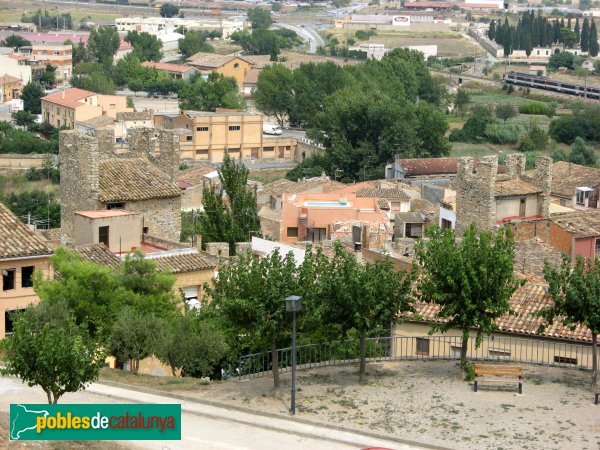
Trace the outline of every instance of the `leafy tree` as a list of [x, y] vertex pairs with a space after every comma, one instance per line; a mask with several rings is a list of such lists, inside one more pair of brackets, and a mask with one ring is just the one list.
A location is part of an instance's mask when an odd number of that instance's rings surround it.
[[572, 144], [577, 137], [585, 138], [587, 134], [587, 128], [585, 122], [580, 117], [573, 115], [563, 115], [554, 120], [550, 123], [549, 130], [550, 136], [558, 142], [569, 144]]
[[390, 324], [394, 322], [400, 313], [412, 311], [411, 284], [413, 277], [400, 271], [395, 271], [390, 261], [386, 260], [364, 265], [358, 263], [354, 255], [344, 250], [340, 242], [335, 242], [334, 247], [334, 255], [332, 259], [324, 261], [319, 268], [319, 293], [322, 304], [322, 323], [339, 325], [344, 335], [350, 330], [355, 330], [359, 338], [359, 357], [360, 361], [359, 380], [362, 383], [366, 381], [366, 336], [375, 336], [389, 333]]
[[133, 46], [132, 54], [141, 61], [159, 61], [162, 57], [162, 41], [157, 38], [157, 36], [144, 32], [139, 33], [136, 31], [129, 31], [124, 40]]
[[298, 281], [298, 272], [291, 252], [283, 258], [277, 250], [271, 254], [259, 259], [254, 258], [250, 252], [240, 255], [219, 269], [219, 275], [213, 282], [213, 287], [205, 287], [205, 301], [211, 300], [205, 308], [213, 311], [219, 316], [230, 333], [239, 336], [242, 345], [254, 350], [263, 351], [266, 347], [271, 349], [271, 365], [275, 389], [279, 389], [278, 355], [277, 350], [283, 342], [288, 343], [290, 328], [290, 320], [286, 312], [284, 299], [291, 295], [302, 295]]
[[569, 69], [574, 69], [574, 63], [575, 59], [573, 54], [569, 52], [560, 52], [558, 53], [554, 53], [550, 58], [548, 64], [548, 68], [555, 70], [561, 67], [565, 67]]
[[161, 17], [170, 18], [177, 16], [179, 13], [179, 7], [171, 3], [166, 3], [161, 5], [160, 10], [159, 12]]
[[199, 52], [203, 52], [214, 53], [215, 50], [214, 47], [206, 42], [208, 35], [206, 32], [185, 32], [184, 37], [185, 38], [179, 39], [178, 43], [179, 51], [187, 58], [188, 58]]
[[32, 190], [18, 193], [12, 192], [4, 194], [0, 192], [0, 200], [14, 213], [19, 216], [27, 217], [29, 214], [32, 219], [47, 221], [48, 228], [60, 227], [60, 204], [55, 198], [54, 193], [41, 190]]
[[100, 368], [104, 365], [104, 355], [96, 341], [90, 338], [85, 328], [77, 326], [72, 313], [64, 301], [54, 303], [42, 302], [36, 306], [31, 306], [22, 313], [18, 313], [13, 316], [14, 335], [0, 343], [6, 352], [5, 356], [6, 368], [0, 370], [2, 374], [14, 375], [20, 378], [30, 386], [40, 386], [46, 394], [49, 404], [55, 404], [66, 392], [76, 392], [83, 389], [98, 378]]
[[35, 118], [32, 114], [25, 110], [21, 110], [12, 113], [11, 116], [17, 126], [21, 126], [26, 127], [34, 123], [35, 122]]
[[40, 79], [41, 82], [46, 86], [53, 86], [56, 82], [56, 67], [51, 65], [52, 64], [47, 64], [43, 74], [42, 75]]
[[454, 103], [456, 108], [460, 111], [464, 113], [465, 110], [468, 105], [471, 101], [470, 95], [466, 90], [462, 89], [458, 89], [455, 99]]
[[572, 48], [577, 41], [577, 35], [575, 32], [568, 28], [563, 28], [560, 30], [560, 34], [561, 40], [563, 44], [563, 49], [566, 48]]
[[[199, 377], [210, 376], [214, 377], [215, 368], [225, 356], [229, 348], [226, 341], [224, 333], [209, 320], [201, 320], [196, 310], [188, 310], [184, 314], [175, 316], [164, 324], [156, 354], [160, 361], [170, 366], [174, 377], [176, 374], [176, 370], [180, 368], [182, 377], [188, 376]], [[180, 338], [185, 335], [185, 339]]]
[[111, 354], [116, 356], [119, 361], [131, 361], [130, 370], [132, 373], [137, 374], [139, 367], [139, 361], [152, 355], [157, 347], [157, 340], [162, 328], [160, 321], [153, 315], [134, 310], [128, 307], [124, 307], [116, 316], [108, 342], [108, 348]]
[[[597, 258], [593, 263], [578, 256], [574, 268], [568, 256], [564, 256], [560, 268], [555, 268], [546, 262], [544, 269], [544, 276], [549, 286], [548, 295], [554, 303], [550, 306], [543, 309], [539, 313], [550, 324], [559, 319], [563, 325], [575, 328], [578, 324], [590, 329], [592, 336], [592, 388], [595, 392], [597, 388], [598, 363], [597, 358], [597, 337], [600, 332], [600, 262]], [[545, 328], [545, 323], [541, 328]]]
[[598, 56], [599, 50], [598, 38], [596, 26], [596, 25], [593, 19], [590, 27], [589, 42], [589, 52], [590, 56], [594, 57]]
[[110, 78], [105, 70], [103, 65], [97, 62], [82, 62], [74, 66], [71, 81], [71, 85], [78, 88], [95, 92], [101, 94], [114, 94], [116, 90], [115, 84]]
[[571, 153], [569, 159], [569, 161], [576, 164], [585, 165], [595, 165], [597, 161], [596, 155], [594, 150], [586, 145], [584, 140], [579, 136], [574, 139], [571, 149]]
[[41, 98], [45, 95], [42, 86], [38, 83], [32, 82], [28, 82], [24, 87], [22, 91], [21, 98], [24, 103], [24, 109], [32, 114], [41, 114]]
[[422, 268], [418, 290], [421, 300], [437, 304], [440, 308], [438, 315], [440, 321], [431, 324], [431, 332], [439, 331], [445, 332], [453, 328], [462, 329], [461, 363], [466, 363], [469, 336], [471, 329], [476, 328], [476, 347], [480, 346], [484, 334], [492, 334], [497, 328], [495, 320], [510, 311], [509, 299], [521, 283], [514, 278], [513, 266], [514, 256], [514, 244], [510, 229], [500, 230], [496, 233], [482, 232], [478, 235], [476, 228], [473, 224], [466, 229], [462, 241], [457, 241], [454, 230], [448, 229], [443, 231], [436, 227], [430, 227], [426, 231], [429, 242], [419, 241], [415, 247], [416, 259]]
[[277, 12], [281, 11], [283, 8], [283, 3], [279, 1], [274, 1], [271, 6], [272, 11]]
[[263, 29], [268, 29], [272, 24], [272, 20], [270, 11], [259, 7], [255, 7], [253, 8], [249, 8], [247, 11], [248, 20], [252, 23], [252, 30]]
[[286, 119], [289, 115], [290, 111], [294, 104], [294, 95], [293, 91], [294, 85], [294, 73], [286, 67], [280, 64], [275, 64], [264, 67], [259, 76], [256, 89], [253, 95], [256, 104], [260, 111], [267, 115], [274, 116], [277, 120], [281, 127], [283, 127]]
[[105, 71], [109, 72], [112, 66], [114, 57], [120, 45], [120, 38], [115, 28], [108, 26], [101, 26], [91, 30], [87, 43], [87, 48], [91, 56], [94, 60], [102, 65]]
[[589, 38], [590, 31], [589, 22], [587, 18], [584, 18], [584, 19], [581, 32], [580, 41], [580, 46], [582, 51], [589, 51], [590, 37]]
[[548, 147], [549, 141], [548, 133], [547, 133], [540, 127], [537, 124], [533, 123], [527, 126], [525, 135], [522, 137], [521, 144], [518, 150], [525, 152], [537, 152], [544, 151]]
[[211, 72], [206, 80], [201, 77], [197, 77], [194, 81], [184, 84], [179, 93], [179, 105], [182, 110], [214, 111], [218, 108], [241, 109], [245, 109], [245, 103], [239, 92], [239, 88], [235, 79], [231, 77], [226, 77], [215, 72]]
[[1, 41], [0, 40], [0, 45], [1, 47], [5, 47], [18, 48], [26, 46], [31, 46], [31, 42], [25, 39], [19, 35], [13, 35], [15, 34], [8, 36], [5, 40]]
[[496, 105], [495, 110], [495, 114], [497, 118], [503, 120], [505, 123], [509, 119], [517, 116], [517, 112], [511, 104], [508, 103], [504, 104], [500, 104]]
[[228, 242], [231, 255], [235, 254], [235, 243], [249, 241], [252, 236], [259, 236], [261, 228], [256, 208], [256, 192], [247, 188], [248, 175], [249, 171], [242, 161], [236, 161], [226, 154], [222, 164], [218, 171], [220, 186], [205, 186], [203, 190], [203, 201], [205, 213], [200, 216], [200, 227], [203, 243], [216, 242]]

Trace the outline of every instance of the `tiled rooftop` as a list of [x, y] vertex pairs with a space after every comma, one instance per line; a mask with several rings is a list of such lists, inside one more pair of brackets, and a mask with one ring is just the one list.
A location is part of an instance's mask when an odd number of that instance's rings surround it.
[[577, 238], [600, 236], [600, 210], [587, 210], [585, 211], [579, 211], [553, 214], [550, 220], [554, 223], [572, 234]]
[[7, 258], [47, 255], [52, 253], [51, 249], [49, 248], [45, 239], [40, 235], [31, 230], [15, 215], [4, 204], [0, 203], [0, 259]]
[[144, 158], [134, 159], [115, 159], [100, 163], [99, 190], [99, 200], [104, 202], [109, 201], [125, 201], [177, 197], [181, 195], [181, 191], [177, 184], [170, 181], [166, 175], [150, 162]]
[[259, 218], [276, 221], [281, 221], [282, 219], [282, 211], [280, 210], [274, 210], [267, 206], [263, 206], [258, 213]]
[[239, 58], [243, 60], [247, 60], [245, 58], [231, 55], [223, 55], [212, 53], [199, 52], [193, 55], [186, 60], [189, 64], [201, 67], [218, 68], [222, 66], [228, 62], [236, 58]]
[[195, 68], [187, 65], [167, 63], [145, 61], [142, 64], [143, 67], [149, 67], [154, 68], [160, 71], [165, 71], [172, 72], [183, 73], [189, 70], [196, 70]]
[[356, 192], [356, 197], [370, 197], [390, 199], [395, 199], [403, 201], [409, 201], [410, 197], [403, 191], [396, 188], [389, 189], [383, 188], [363, 188]]
[[150, 259], [156, 263], [157, 270], [161, 271], [165, 270], [175, 274], [176, 273], [182, 273], [213, 269], [217, 267], [218, 263], [218, 258], [203, 252], [192, 253], [175, 255], [150, 257]]
[[514, 269], [518, 272], [532, 274], [543, 279], [543, 274], [544, 262], [547, 261], [554, 267], [558, 267], [561, 262], [561, 255], [560, 251], [545, 243], [536, 239], [515, 241]]
[[551, 191], [553, 195], [564, 197], [571, 198], [575, 195], [575, 191], [577, 187], [588, 187], [593, 188], [600, 185], [600, 169], [583, 166], [563, 161], [560, 161], [553, 164], [552, 169], [552, 182]]
[[178, 181], [186, 183], [190, 186], [201, 184], [206, 180], [205, 175], [215, 171], [215, 168], [209, 166], [201, 165], [196, 167], [190, 168], [183, 171], [179, 174]]
[[514, 196], [529, 195], [541, 193], [541, 189], [531, 184], [519, 179], [510, 179], [508, 180], [496, 181], [495, 186], [495, 197], [497, 198]]
[[77, 108], [86, 105], [87, 103], [79, 101], [85, 98], [92, 96], [97, 95], [96, 93], [90, 91], [84, 90], [77, 88], [71, 88], [43, 97], [42, 96], [42, 100], [52, 103], [72, 108]]
[[90, 244], [72, 247], [72, 251], [80, 255], [83, 261], [87, 261], [109, 267], [117, 267], [122, 264], [122, 260], [108, 249], [104, 244], [100, 243]]

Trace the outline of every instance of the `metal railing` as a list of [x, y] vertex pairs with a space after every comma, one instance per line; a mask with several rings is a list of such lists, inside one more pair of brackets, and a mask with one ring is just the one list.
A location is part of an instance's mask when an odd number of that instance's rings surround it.
[[[496, 360], [591, 370], [592, 364], [592, 352], [591, 345], [569, 343], [557, 341], [494, 336], [484, 337], [480, 346], [475, 349], [475, 338], [469, 338], [466, 358], [472, 360]], [[461, 336], [395, 336], [393, 337], [368, 338], [366, 342], [366, 355], [368, 363], [386, 360], [460, 360], [462, 340]], [[297, 346], [297, 369], [313, 368], [359, 362], [359, 340], [345, 340]], [[239, 379], [266, 376], [272, 371], [271, 351], [240, 356], [237, 370]], [[291, 371], [291, 356], [292, 348], [277, 349], [279, 373]]]

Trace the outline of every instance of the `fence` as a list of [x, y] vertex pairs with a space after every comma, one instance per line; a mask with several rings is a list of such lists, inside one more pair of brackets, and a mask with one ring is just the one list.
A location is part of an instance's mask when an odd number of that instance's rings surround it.
[[[584, 369], [592, 369], [592, 354], [591, 345], [575, 344], [556, 341], [491, 336], [484, 338], [480, 346], [475, 349], [475, 338], [469, 339], [467, 357], [472, 360], [498, 360]], [[423, 336], [415, 337], [393, 336], [395, 337], [371, 338], [367, 339], [366, 346], [367, 361], [372, 362], [387, 360], [456, 360], [460, 358], [462, 340], [461, 336]], [[297, 346], [297, 368], [303, 369], [359, 362], [359, 340], [347, 340]], [[240, 356], [238, 369], [239, 379], [266, 376], [271, 370], [271, 351]], [[279, 372], [284, 373], [291, 370], [291, 360], [292, 348], [277, 349]]]

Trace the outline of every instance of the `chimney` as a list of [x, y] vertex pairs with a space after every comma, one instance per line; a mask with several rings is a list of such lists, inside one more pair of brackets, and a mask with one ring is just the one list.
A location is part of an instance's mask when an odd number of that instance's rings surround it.
[[362, 264], [363, 261], [362, 246], [361, 242], [354, 242], [354, 252], [356, 260], [357, 263]]

